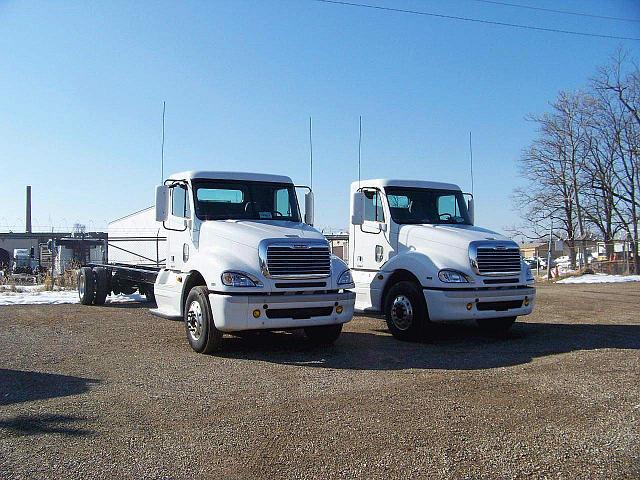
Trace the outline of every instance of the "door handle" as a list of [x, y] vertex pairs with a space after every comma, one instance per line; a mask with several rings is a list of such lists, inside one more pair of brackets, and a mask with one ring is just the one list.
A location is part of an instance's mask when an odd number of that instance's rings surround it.
[[381, 262], [383, 259], [383, 247], [380, 245], [376, 245], [375, 248], [375, 261], [377, 262]]

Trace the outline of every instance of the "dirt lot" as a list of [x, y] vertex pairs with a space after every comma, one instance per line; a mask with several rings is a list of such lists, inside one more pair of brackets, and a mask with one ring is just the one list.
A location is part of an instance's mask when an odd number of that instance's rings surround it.
[[360, 317], [351, 322], [333, 348], [311, 348], [299, 334], [272, 334], [251, 340], [228, 337], [224, 355], [198, 356], [187, 345], [181, 323], [154, 318], [141, 306], [84, 307], [79, 305], [0, 307], [0, 478], [264, 478], [406, 478], [410, 477], [449, 478], [468, 477], [639, 478], [640, 466], [640, 284], [556, 286], [539, 288], [537, 309], [505, 338], [485, 337], [471, 324], [440, 326], [427, 343], [400, 343], [387, 334], [380, 319]]

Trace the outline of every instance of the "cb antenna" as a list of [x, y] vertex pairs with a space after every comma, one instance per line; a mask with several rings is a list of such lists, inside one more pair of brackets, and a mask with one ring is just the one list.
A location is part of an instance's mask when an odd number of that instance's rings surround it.
[[359, 119], [359, 133], [358, 154], [358, 188], [360, 188], [361, 172], [361, 156], [362, 134], [362, 117], [360, 114]]
[[473, 164], [473, 158], [472, 137], [472, 133], [470, 130], [469, 135], [469, 141], [470, 161], [470, 165], [471, 185], [471, 190], [472, 196], [474, 193], [474, 185]]
[[309, 120], [309, 135], [310, 157], [310, 186], [312, 190], [313, 188], [313, 152], [312, 131], [312, 118], [310, 115]]
[[166, 103], [167, 102], [163, 101], [162, 122], [162, 133], [161, 156], [161, 185], [164, 181], [164, 154], [165, 132], [165, 117]]

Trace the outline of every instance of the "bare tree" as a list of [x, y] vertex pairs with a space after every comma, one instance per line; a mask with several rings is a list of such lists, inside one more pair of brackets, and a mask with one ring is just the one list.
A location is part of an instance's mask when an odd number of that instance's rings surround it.
[[640, 259], [638, 255], [639, 236], [640, 186], [640, 71], [637, 65], [629, 59], [628, 54], [620, 49], [608, 65], [600, 69], [597, 76], [592, 80], [592, 85], [601, 102], [607, 106], [612, 114], [609, 116], [613, 129], [617, 151], [613, 173], [616, 184], [614, 195], [619, 201], [615, 206], [614, 210], [631, 244], [635, 271], [640, 272]]
[[524, 151], [519, 161], [520, 174], [529, 181], [529, 185], [523, 189], [516, 190], [514, 197], [517, 208], [529, 219], [534, 235], [542, 237], [549, 229], [552, 222], [561, 233], [569, 247], [571, 264], [575, 267], [577, 239], [586, 239], [587, 230], [581, 203], [584, 159], [587, 154], [585, 147], [589, 120], [585, 115], [582, 107], [584, 94], [561, 92], [555, 102], [551, 104], [552, 112], [537, 116], [532, 116], [528, 118], [538, 124], [538, 135], [529, 148]]
[[[569, 248], [571, 263], [575, 267], [576, 253], [593, 229], [605, 242], [608, 256], [613, 254], [613, 241], [621, 231], [630, 240], [636, 272], [640, 272], [640, 259], [638, 255], [640, 200], [640, 69], [620, 50], [608, 65], [600, 69], [590, 85], [590, 91], [573, 93], [561, 92], [546, 114], [528, 117], [538, 125], [538, 135], [519, 159], [520, 174], [528, 181], [527, 187], [515, 191], [514, 204], [528, 220], [529, 237], [541, 238], [547, 235], [551, 221], [566, 240]], [[577, 258], [585, 259], [584, 254]]]

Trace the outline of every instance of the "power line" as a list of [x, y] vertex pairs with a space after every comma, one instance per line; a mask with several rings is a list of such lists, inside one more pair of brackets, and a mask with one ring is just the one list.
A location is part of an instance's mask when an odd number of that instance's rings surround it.
[[494, 0], [470, 0], [481, 3], [512, 7], [553, 13], [570, 15], [602, 19], [629, 22], [640, 22], [640, 19], [634, 19], [599, 15], [565, 10], [558, 10], [540, 7], [503, 2]]
[[411, 10], [360, 3], [351, 2], [336, 0], [310, 0], [317, 2], [345, 6], [374, 9], [389, 12], [409, 14], [447, 19], [493, 25], [524, 29], [546, 32], [559, 33], [580, 36], [621, 40], [640, 41], [640, 38], [626, 37], [566, 30], [541, 27], [479, 19], [475, 18], [455, 16], [422, 11]]

